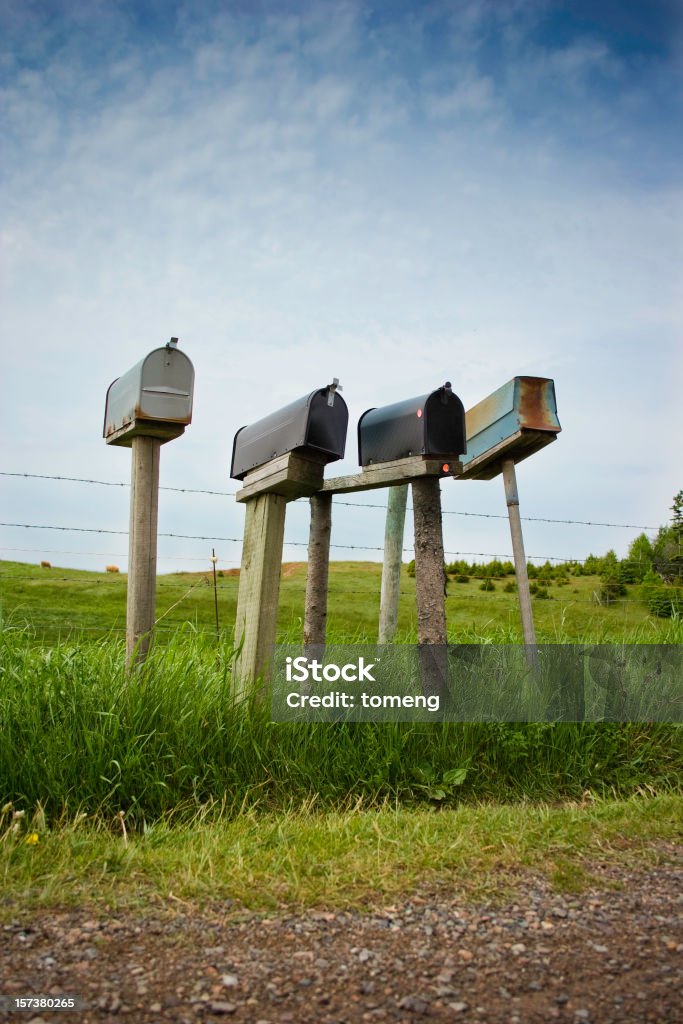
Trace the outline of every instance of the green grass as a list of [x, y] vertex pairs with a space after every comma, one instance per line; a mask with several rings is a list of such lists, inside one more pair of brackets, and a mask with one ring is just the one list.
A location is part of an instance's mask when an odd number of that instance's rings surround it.
[[[544, 872], [553, 885], [570, 891], [591, 880], [591, 860], [659, 857], [682, 836], [683, 729], [675, 726], [604, 723], [568, 724], [272, 723], [268, 704], [233, 699], [231, 631], [239, 580], [232, 574], [219, 578], [220, 641], [215, 637], [212, 587], [203, 575], [179, 574], [159, 579], [157, 644], [143, 669], [132, 678], [124, 671], [125, 577], [5, 563], [0, 568], [0, 850], [5, 914], [24, 907], [105, 900], [112, 904], [224, 900], [261, 910], [287, 905], [368, 906], [406, 894], [421, 884], [474, 894], [500, 892], [524, 871]], [[682, 623], [652, 619], [633, 596], [606, 609], [590, 602], [598, 580], [582, 577], [567, 587], [550, 587], [552, 600], [534, 602], [539, 642], [682, 643]], [[331, 642], [373, 642], [376, 636], [381, 568], [375, 563], [332, 563], [328, 636]], [[451, 585], [447, 603], [450, 639], [456, 643], [520, 642], [516, 594], [482, 592], [474, 581]], [[278, 631], [280, 640], [301, 640], [305, 566], [284, 565]], [[415, 642], [414, 580], [403, 573], [399, 641]]]
[[244, 808], [289, 809], [315, 799], [318, 806], [337, 809], [356, 800], [377, 807], [387, 800], [413, 804], [450, 804], [483, 799], [542, 800], [580, 797], [587, 790], [599, 795], [627, 796], [645, 785], [661, 793], [679, 788], [683, 777], [683, 730], [675, 726], [607, 723], [560, 724], [272, 723], [268, 702], [235, 701], [231, 683], [232, 651], [216, 645], [215, 638], [186, 627], [165, 645], [159, 645], [134, 678], [126, 676], [123, 643], [117, 639], [38, 646], [29, 632], [10, 628], [0, 631], [0, 799], [28, 812], [39, 802], [50, 820], [82, 812], [111, 818], [123, 811], [131, 827], [140, 828], [169, 814], [188, 820], [204, 805], [219, 805], [228, 817]]
[[[47, 569], [6, 561], [0, 565], [0, 610], [5, 619], [15, 624], [31, 624], [38, 638], [50, 641], [77, 633], [95, 638], [125, 631], [126, 576], [57, 568]], [[637, 600], [637, 587], [629, 587], [627, 595], [606, 607], [593, 602], [593, 594], [601, 589], [598, 577], [577, 577], [567, 586], [548, 585], [549, 600], [533, 600], [538, 642], [640, 642], [649, 643], [682, 642], [682, 624], [650, 616], [646, 606]], [[328, 636], [336, 642], [376, 640], [382, 565], [369, 562], [332, 562], [330, 569]], [[446, 606], [450, 642], [522, 642], [516, 593], [504, 593], [500, 582], [494, 592], [481, 592], [478, 579], [464, 584], [450, 583]], [[158, 637], [172, 636], [180, 625], [189, 623], [210, 633], [215, 629], [214, 595], [209, 574], [178, 573], [159, 578], [157, 596]], [[306, 563], [290, 563], [283, 566], [278, 624], [279, 638], [298, 640], [302, 632]], [[415, 582], [403, 568], [397, 641], [416, 642]], [[226, 574], [218, 579], [219, 619], [222, 632], [229, 636], [234, 622], [239, 576]]]
[[75, 819], [50, 829], [40, 808], [32, 819], [17, 818], [9, 806], [0, 815], [0, 874], [4, 895], [0, 914], [15, 915], [18, 903], [26, 910], [40, 906], [93, 903], [117, 907], [154, 905], [176, 910], [179, 904], [220, 904], [221, 913], [312, 906], [372, 908], [420, 891], [444, 889], [451, 898], [502, 898], [530, 873], [547, 877], [556, 890], [575, 892], [594, 881], [594, 865], [626, 864], [630, 867], [666, 860], [683, 836], [683, 799], [670, 795], [646, 799], [637, 796], [627, 801], [586, 801], [561, 807], [481, 805], [438, 811], [386, 805], [318, 813], [313, 805], [296, 811], [257, 814], [248, 811], [231, 820], [215, 819], [209, 808], [182, 825], [167, 819], [148, 827], [143, 834], [130, 834], [122, 817], [110, 822]]

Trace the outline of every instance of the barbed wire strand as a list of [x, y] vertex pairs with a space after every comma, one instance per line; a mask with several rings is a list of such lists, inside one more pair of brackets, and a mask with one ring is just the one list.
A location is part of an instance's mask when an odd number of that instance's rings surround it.
[[[0, 527], [42, 530], [49, 530], [65, 532], [116, 535], [128, 535], [128, 531], [99, 528], [73, 527], [42, 524], [12, 523], [0, 522]], [[196, 540], [242, 544], [242, 538], [205, 535], [190, 535], [166, 532], [159, 532], [158, 537], [189, 540]], [[483, 557], [496, 560], [502, 558], [509, 560], [513, 558], [512, 553], [452, 550], [444, 550], [444, 555]], [[529, 553], [526, 558], [578, 564], [585, 563], [591, 556], [581, 559], [564, 556], [554, 556]], [[358, 545], [331, 543], [330, 548], [342, 550], [371, 551], [384, 551], [384, 545]], [[284, 540], [284, 546], [308, 547], [308, 541]], [[414, 546], [402, 547], [402, 552], [414, 552]]]
[[[635, 529], [657, 531], [659, 527], [650, 525], [567, 519], [559, 519], [547, 517], [521, 516], [524, 521], [566, 525], [578, 525], [594, 527]], [[0, 471], [0, 476], [9, 477], [73, 482], [94, 485], [117, 487], [130, 487], [130, 483], [56, 475]], [[207, 489], [173, 487], [161, 485], [160, 490], [179, 493], [196, 494], [224, 497], [234, 497], [237, 491], [226, 492]], [[443, 510], [444, 515], [506, 520], [508, 515], [457, 510]], [[352, 507], [383, 509], [387, 508], [386, 504], [353, 502], [337, 499], [334, 504]]]

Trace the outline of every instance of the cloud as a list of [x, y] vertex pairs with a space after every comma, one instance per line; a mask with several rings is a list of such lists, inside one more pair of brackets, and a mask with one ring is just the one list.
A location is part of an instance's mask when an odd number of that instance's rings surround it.
[[[2, 190], [7, 362], [16, 377], [7, 412], [19, 429], [9, 461], [20, 469], [83, 471], [83, 475], [127, 475], [127, 454], [106, 449], [99, 435], [106, 385], [148, 350], [176, 333], [197, 365], [196, 419], [184, 439], [164, 449], [165, 479], [207, 487], [223, 486], [235, 428], [338, 375], [355, 418], [365, 408], [432, 389], [450, 376], [468, 406], [518, 372], [555, 376], [565, 432], [554, 447], [523, 467], [537, 511], [631, 508], [647, 521], [677, 488], [664, 456], [655, 458], [641, 418], [649, 409], [662, 436], [674, 436], [675, 341], [680, 331], [680, 171], [658, 179], [649, 168], [675, 149], [666, 121], [642, 124], [634, 112], [649, 109], [648, 79], [630, 77], [629, 58], [598, 32], [555, 43], [537, 34], [544, 6], [473, 3], [412, 8], [399, 16], [360, 5], [263, 5], [258, 15], [241, 5], [184, 6], [140, 20], [124, 5], [82, 5], [49, 19], [33, 6], [10, 9], [3, 95], [9, 145]], [[188, 528], [195, 514], [183, 502], [172, 507], [188, 532], [239, 533], [241, 511], [231, 506], [199, 529]], [[474, 486], [447, 491], [449, 503], [487, 502], [494, 491]], [[632, 465], [648, 465], [648, 486], [632, 493]], [[340, 510], [338, 529], [358, 532], [357, 522]], [[92, 519], [110, 512], [93, 496]], [[350, 430], [348, 469], [355, 461]]]

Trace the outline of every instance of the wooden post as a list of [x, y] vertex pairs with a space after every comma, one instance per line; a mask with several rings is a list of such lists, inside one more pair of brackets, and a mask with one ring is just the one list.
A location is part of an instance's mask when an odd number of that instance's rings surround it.
[[444, 558], [439, 478], [426, 477], [412, 482], [415, 540], [415, 571], [418, 620], [418, 643], [423, 644], [447, 644], [445, 604]]
[[131, 502], [130, 510], [128, 576], [127, 583], [127, 614], [126, 647], [127, 661], [130, 667], [145, 659], [150, 646], [155, 618], [159, 468], [161, 439], [137, 435], [132, 440]]
[[311, 516], [308, 551], [308, 562], [304, 625], [304, 645], [308, 647], [315, 645], [324, 645], [326, 641], [326, 631], [330, 543], [331, 531], [332, 493], [317, 493], [310, 497]]
[[266, 672], [275, 640], [286, 507], [286, 499], [283, 495], [266, 492], [246, 502], [246, 517], [235, 628], [235, 646], [241, 650], [235, 666], [236, 692], [243, 692], [249, 683]]
[[387, 644], [393, 642], [397, 628], [400, 592], [400, 578], [402, 562], [404, 528], [407, 503], [408, 485], [404, 484], [389, 488], [388, 503], [385, 530], [384, 557], [382, 573], [379, 630], [379, 644]]
[[445, 605], [445, 583], [440, 486], [438, 477], [426, 477], [412, 481], [415, 541], [415, 568], [419, 655], [424, 694], [436, 694], [440, 696], [442, 710], [448, 700], [448, 659]]
[[530, 662], [535, 665], [537, 661], [535, 647], [536, 641], [526, 560], [524, 547], [514, 460], [508, 458], [501, 464], [509, 519], [520, 610], [524, 642], [529, 649]]

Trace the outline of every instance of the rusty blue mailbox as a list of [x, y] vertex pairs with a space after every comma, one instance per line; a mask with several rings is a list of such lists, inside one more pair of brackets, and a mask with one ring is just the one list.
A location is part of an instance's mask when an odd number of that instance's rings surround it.
[[348, 409], [339, 392], [339, 385], [336, 378], [331, 385], [315, 390], [255, 423], [239, 428], [234, 438], [230, 476], [241, 481], [250, 471], [280, 456], [292, 452], [297, 452], [304, 456], [309, 455], [322, 464], [342, 459], [344, 455], [348, 422]]
[[458, 479], [490, 479], [501, 473], [503, 460], [521, 461], [555, 440], [561, 429], [558, 417], [554, 383], [552, 379], [527, 376], [520, 376], [514, 378], [469, 410], [466, 415], [467, 439], [467, 454], [462, 458], [463, 470]]
[[154, 350], [130, 370], [112, 383], [107, 390], [103, 435], [108, 444], [131, 447], [134, 436], [156, 437], [164, 443], [181, 435], [191, 422], [194, 380], [194, 370], [190, 358], [177, 348], [177, 338], [172, 338], [167, 345]]
[[428, 394], [380, 408], [370, 409], [361, 415], [358, 425], [359, 462], [362, 467], [418, 456], [457, 459], [466, 451], [465, 412], [461, 401], [453, 392], [449, 381], [443, 386]]

